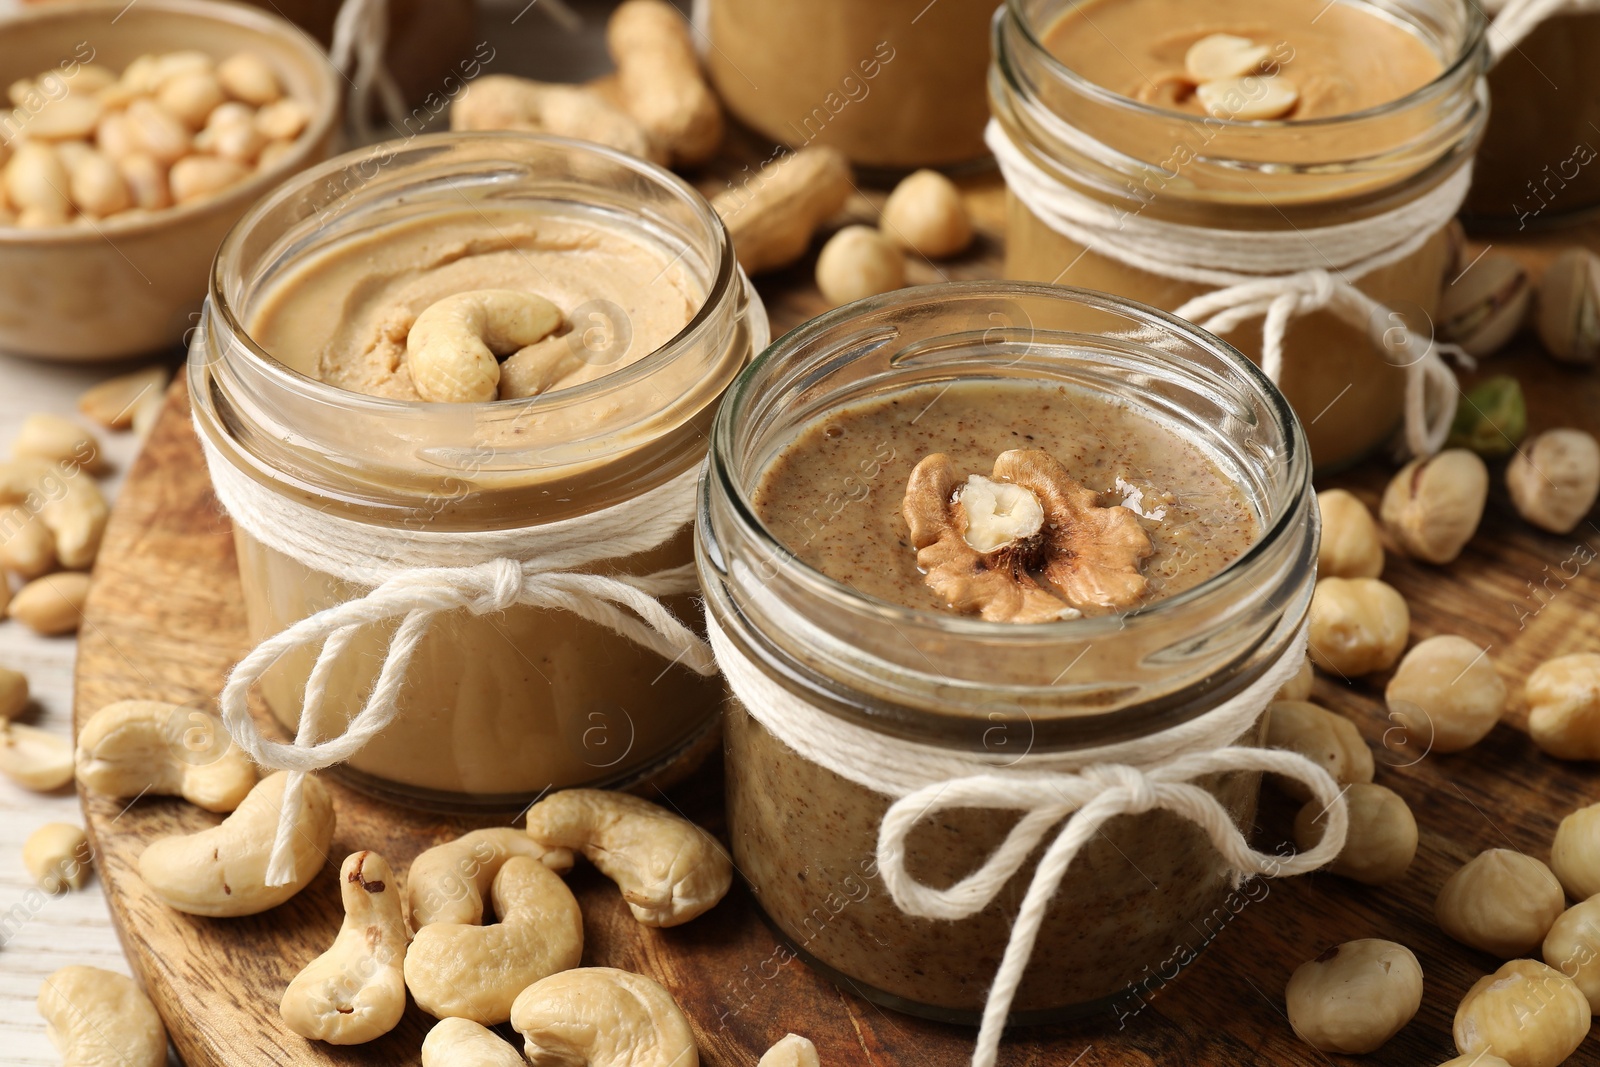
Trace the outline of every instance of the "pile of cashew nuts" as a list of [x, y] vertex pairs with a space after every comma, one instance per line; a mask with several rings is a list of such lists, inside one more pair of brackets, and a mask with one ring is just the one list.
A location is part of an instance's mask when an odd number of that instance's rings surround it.
[[[405, 1013], [407, 996], [438, 1021], [421, 1048], [422, 1067], [515, 1067], [522, 1064], [613, 1067], [697, 1067], [698, 1053], [691, 1026], [667, 989], [647, 976], [607, 967], [583, 967], [583, 914], [564, 877], [580, 855], [616, 884], [633, 915], [642, 925], [672, 928], [714, 908], [731, 887], [733, 868], [726, 850], [711, 834], [678, 815], [629, 794], [573, 788], [552, 794], [528, 809], [525, 830], [503, 827], [476, 830], [422, 852], [401, 877], [376, 851], [360, 850], [344, 858], [338, 875], [345, 919], [331, 945], [291, 980], [279, 1004], [284, 1024], [305, 1038], [342, 1046], [370, 1042], [393, 1030]], [[304, 888], [324, 866], [337, 821], [331, 795], [314, 777], [308, 779], [294, 828], [296, 880], [271, 888], [265, 878], [288, 777], [282, 771], [262, 778], [236, 747], [205, 761], [185, 758], [194, 710], [152, 701], [124, 701], [102, 709], [83, 726], [75, 756], [76, 779], [85, 790], [116, 797], [177, 796], [225, 818], [208, 830], [156, 840], [139, 856], [138, 871], [149, 892], [175, 910], [215, 918], [249, 916], [279, 906]], [[47, 978], [38, 1001], [68, 1067], [91, 1067], [113, 1049], [119, 1065], [162, 1067], [167, 1038], [152, 1004], [130, 979], [93, 968], [69, 967]], [[817, 1051], [807, 1039], [790, 1034], [762, 1057], [762, 1067], [817, 1067]], [[522, 1036], [527, 1060], [489, 1027], [508, 1023]]]

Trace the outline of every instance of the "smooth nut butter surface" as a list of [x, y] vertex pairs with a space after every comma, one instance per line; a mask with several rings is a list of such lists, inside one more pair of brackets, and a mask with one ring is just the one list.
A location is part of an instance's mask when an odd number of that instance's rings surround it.
[[[1259, 537], [1259, 519], [1249, 500], [1204, 448], [1148, 411], [1054, 383], [973, 381], [919, 386], [833, 410], [799, 433], [769, 464], [753, 499], [765, 527], [804, 562], [867, 596], [930, 612], [950, 612], [923, 580], [900, 507], [912, 469], [930, 453], [946, 453], [961, 473], [989, 473], [998, 454], [1017, 448], [1046, 450], [1108, 505], [1127, 499], [1153, 518], [1139, 518], [1153, 549], [1141, 566], [1150, 580], [1147, 601], [1171, 595], [1221, 573]], [[726, 719], [730, 827], [735, 858], [765, 911], [796, 948], [864, 987], [933, 1012], [964, 1016], [981, 1009], [1033, 868], [1030, 863], [985, 911], [951, 923], [914, 918], [899, 911], [876, 874], [875, 846], [889, 798], [830, 772], [784, 745], [734, 701]], [[1014, 1007], [1025, 1013], [1110, 1000], [1112, 1015], [1139, 1007], [1135, 983], [1162, 968], [1168, 978], [1189, 961], [1260, 888], [1229, 893], [1229, 877], [1202, 831], [1168, 812], [1116, 818], [1078, 856], [1052, 902]], [[1011, 829], [1013, 815], [991, 811], [946, 811], [918, 826], [908, 839], [907, 870], [920, 883], [947, 887], [977, 869]], [[1202, 780], [1243, 826], [1253, 817], [1258, 779], [1238, 774]], [[972, 709], [986, 715], [1003, 703]]]

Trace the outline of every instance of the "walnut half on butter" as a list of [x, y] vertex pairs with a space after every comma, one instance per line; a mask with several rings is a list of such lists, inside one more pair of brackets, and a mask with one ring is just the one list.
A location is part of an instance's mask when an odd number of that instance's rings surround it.
[[1138, 603], [1148, 587], [1139, 565], [1154, 549], [1136, 514], [1124, 506], [1100, 507], [1096, 493], [1076, 483], [1053, 456], [1041, 450], [1010, 450], [996, 458], [991, 478], [974, 474], [961, 482], [949, 457], [939, 452], [921, 459], [908, 481], [902, 509], [928, 586], [944, 598], [952, 609], [998, 622], [1039, 623], [1079, 617], [1086, 609], [1120, 610]]

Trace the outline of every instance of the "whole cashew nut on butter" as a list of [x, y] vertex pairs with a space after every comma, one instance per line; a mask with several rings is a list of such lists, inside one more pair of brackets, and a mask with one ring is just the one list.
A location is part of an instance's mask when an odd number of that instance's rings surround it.
[[110, 796], [175, 795], [212, 812], [230, 812], [238, 808], [257, 781], [257, 769], [239, 747], [234, 746], [219, 722], [197, 709], [154, 701], [123, 701], [108, 705], [93, 715], [80, 731], [75, 757], [77, 780], [86, 790]]
[[516, 999], [511, 1012], [512, 1026], [524, 1037], [526, 1058], [536, 1067], [699, 1067], [698, 1051], [687, 1020], [668, 991], [648, 977], [612, 968], [581, 968], [554, 975], [527, 988]]
[[339, 871], [344, 920], [332, 946], [293, 978], [280, 1002], [280, 1014], [290, 1029], [306, 1038], [341, 1045], [368, 1043], [397, 1026], [406, 1008], [406, 991], [402, 966], [409, 938], [398, 885], [388, 863], [377, 853], [362, 850], [347, 857]]
[[164, 1067], [167, 1061], [167, 1035], [153, 1004], [132, 979], [106, 970], [85, 966], [68, 966], [46, 977], [37, 996], [37, 1009], [46, 1022], [50, 1039], [62, 1055], [62, 1067]]
[[714, 907], [731, 888], [733, 865], [722, 845], [709, 833], [688, 820], [632, 795], [599, 790], [573, 789], [559, 792], [534, 805], [527, 813], [527, 833], [535, 840], [551, 848], [569, 848], [582, 854], [618, 886], [635, 918], [647, 926], [669, 927], [688, 922]]
[[420, 928], [404, 959], [404, 980], [419, 1008], [437, 1018], [460, 1017], [490, 1026], [509, 1020], [514, 998], [530, 985], [550, 975], [577, 966], [581, 958], [583, 942], [582, 914], [575, 898], [562, 879], [537, 859], [516, 855], [505, 861], [492, 883], [491, 898], [499, 923], [485, 926], [436, 922]]
[[515, 290], [493, 289], [458, 293], [441, 299], [422, 311], [408, 331], [405, 360], [414, 385], [423, 400], [441, 402], [482, 402], [496, 400], [500, 376], [499, 356], [508, 356], [547, 337], [563, 323], [562, 311], [554, 304], [535, 294]]
[[286, 886], [266, 886], [266, 874], [280, 816], [288, 775], [279, 771], [261, 780], [233, 813], [219, 825], [199, 833], [162, 838], [149, 845], [138, 859], [139, 874], [154, 894], [176, 910], [209, 917], [233, 917], [257, 914], [283, 903], [304, 888], [325, 865], [336, 819], [330, 795], [316, 778], [306, 778], [304, 785], [303, 803], [291, 835], [295, 877]]
[[484, 921], [484, 897], [505, 862], [516, 855], [541, 861], [554, 872], [563, 873], [571, 869], [574, 859], [572, 852], [566, 848], [547, 849], [520, 830], [508, 826], [476, 830], [422, 852], [408, 869], [406, 890], [412, 922], [418, 928], [437, 923], [477, 925]]
[[421, 1067], [526, 1067], [526, 1061], [518, 1050], [481, 1024], [460, 1018], [448, 1018], [438, 1022], [429, 1032], [421, 1046]]

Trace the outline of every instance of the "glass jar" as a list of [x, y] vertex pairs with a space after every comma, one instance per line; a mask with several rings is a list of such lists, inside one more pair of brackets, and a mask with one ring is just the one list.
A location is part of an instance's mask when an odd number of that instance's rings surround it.
[[[1015, 145], [1056, 183], [1134, 217], [1235, 232], [1302, 232], [1393, 212], [1426, 197], [1470, 164], [1486, 118], [1484, 23], [1478, 8], [1451, 0], [1422, 0], [1384, 7], [1385, 17], [1406, 19], [1441, 58], [1445, 72], [1424, 88], [1389, 104], [1344, 116], [1293, 122], [1245, 122], [1186, 114], [1134, 101], [1086, 80], [1049, 53], [1041, 38], [1075, 0], [1010, 0], [995, 25], [995, 60], [990, 77], [991, 107], [996, 120]], [[1290, 322], [1279, 384], [1302, 420], [1320, 470], [1352, 464], [1383, 442], [1402, 418], [1405, 371], [1385, 358], [1370, 338], [1395, 323], [1373, 323], [1363, 331], [1321, 310]], [[1006, 276], [1100, 289], [1172, 311], [1210, 288], [1136, 269], [1057, 233], [1013, 194], [1009, 195]], [[1452, 250], [1443, 228], [1410, 255], [1355, 280], [1356, 286], [1401, 316], [1396, 321], [1427, 337]], [[1255, 359], [1261, 358], [1261, 321], [1258, 317], [1223, 336]]]
[[1490, 71], [1489, 86], [1493, 106], [1465, 208], [1469, 225], [1515, 231], [1571, 223], [1575, 217], [1600, 208], [1600, 77], [1593, 60], [1600, 51], [1600, 11], [1556, 16], [1538, 26]]
[[[697, 527], [699, 565], [709, 613], [729, 642], [767, 679], [832, 716], [880, 733], [968, 753], [1019, 754], [1004, 763], [1026, 774], [1028, 757], [1147, 737], [1216, 708], [1292, 650], [1315, 582], [1316, 519], [1304, 436], [1279, 391], [1235, 349], [1191, 325], [1130, 301], [1080, 290], [1005, 282], [966, 282], [898, 291], [831, 311], [781, 338], [738, 379], [719, 413]], [[1244, 491], [1259, 520], [1261, 536], [1235, 563], [1202, 584], [1134, 612], [1037, 625], [1015, 625], [899, 606], [863, 595], [802, 563], [755, 515], [751, 494], [778, 450], [826, 414], [917, 384], [1016, 379], [1061, 383], [1132, 406], [1198, 443]], [[727, 808], [733, 855], [765, 913], [797, 954], [879, 1003], [938, 1019], [972, 1021], [981, 1009], [1033, 868], [1031, 859], [985, 910], [966, 920], [934, 921], [902, 914], [877, 875], [878, 825], [893, 798], [847, 780], [782, 743], [735, 698], [726, 712]], [[1162, 811], [1117, 818], [1077, 857], [1054, 900], [1014, 1006], [1017, 1018], [1040, 1018], [1115, 1000], [1143, 971], [1170, 961], [1176, 946], [1204, 947], [1198, 924], [1231, 890], [1226, 866], [1199, 828]], [[922, 884], [947, 887], [982, 864], [1015, 822], [993, 811], [956, 810], [919, 824], [908, 840], [906, 870]], [[1248, 828], [1260, 784], [1253, 773], [1230, 773], [1200, 780]], [[1259, 743], [1259, 725], [1239, 742]]]
[[987, 30], [996, 0], [873, 0], [817, 0], [811, 3], [776, 3], [771, 0], [701, 0], [707, 7], [696, 14], [711, 42], [705, 56], [710, 76], [730, 113], [762, 135], [794, 149], [813, 143], [838, 147], [855, 165], [897, 171], [920, 167], [950, 167], [986, 157], [981, 133], [988, 114], [983, 83], [989, 56]]
[[[197, 427], [218, 461], [283, 497], [382, 531], [476, 531], [521, 529], [589, 514], [682, 478], [702, 462], [714, 408], [727, 384], [767, 340], [765, 313], [735, 261], [724, 226], [697, 192], [665, 170], [598, 146], [540, 135], [434, 134], [344, 155], [283, 185], [242, 219], [219, 250], [201, 330], [191, 346], [189, 382]], [[488, 221], [515, 212], [624, 233], [677, 262], [704, 300], [688, 325], [655, 351], [587, 383], [522, 400], [447, 405], [386, 399], [338, 388], [310, 376], [317, 352], [266, 352], [245, 328], [263, 295], [311, 258], [395, 228], [464, 212]], [[553, 787], [621, 785], [683, 768], [687, 753], [715, 751], [717, 684], [577, 615], [523, 606], [487, 616], [453, 612], [436, 620], [408, 667], [397, 720], [349, 761], [344, 772], [366, 789], [427, 806], [503, 808]], [[256, 643], [307, 616], [369, 591], [303, 564], [236, 529], [237, 552], [251, 640]], [[326, 708], [351, 717], [372, 685], [393, 625], [365, 627], [330, 677]], [[263, 677], [260, 695], [284, 728], [296, 725], [315, 648], [293, 651]], [[692, 541], [688, 523], [660, 548], [593, 567], [599, 573], [646, 574], [691, 563]], [[672, 613], [691, 618], [690, 596], [664, 598]]]

